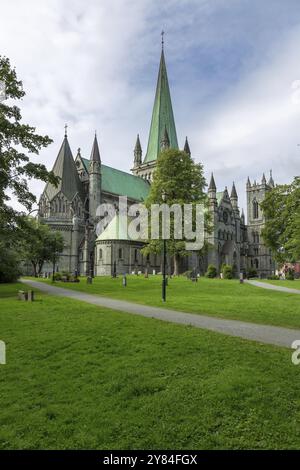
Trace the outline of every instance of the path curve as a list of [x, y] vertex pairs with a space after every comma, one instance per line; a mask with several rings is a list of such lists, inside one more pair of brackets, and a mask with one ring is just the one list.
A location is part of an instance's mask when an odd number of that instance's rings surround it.
[[95, 295], [63, 288], [32, 280], [22, 279], [21, 281], [26, 285], [31, 286], [49, 294], [59, 296], [66, 297], [111, 309], [161, 320], [181, 324], [188, 325], [250, 340], [268, 344], [290, 348], [293, 340], [300, 340], [300, 330], [271, 326], [257, 324], [233, 320], [222, 319], [198, 314], [193, 314], [162, 308], [148, 306], [130, 302]]
[[278, 291], [287, 293], [291, 293], [300, 295], [300, 288], [299, 290], [297, 289], [289, 288], [282, 286], [278, 286], [271, 284], [266, 283], [254, 280], [246, 280], [245, 282], [254, 286], [266, 289]]

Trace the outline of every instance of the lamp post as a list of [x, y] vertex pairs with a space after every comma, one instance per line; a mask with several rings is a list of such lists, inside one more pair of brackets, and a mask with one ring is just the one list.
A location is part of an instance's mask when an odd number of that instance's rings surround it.
[[[162, 301], [165, 302], [166, 300], [166, 240], [164, 237], [163, 242], [163, 271], [162, 290]], [[166, 196], [165, 192], [164, 191], [162, 194], [162, 199], [165, 204]], [[162, 212], [163, 222], [164, 224], [165, 222], [164, 214]], [[163, 228], [162, 230], [162, 234], [165, 238], [165, 234]]]

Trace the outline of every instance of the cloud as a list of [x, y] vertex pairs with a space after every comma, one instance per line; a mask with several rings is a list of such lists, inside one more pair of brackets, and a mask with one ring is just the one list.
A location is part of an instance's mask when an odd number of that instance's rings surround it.
[[[214, 169], [219, 190], [236, 180], [241, 202], [245, 206], [245, 183], [248, 173], [252, 179], [261, 177], [262, 173], [272, 167], [278, 182], [289, 181], [299, 170], [299, 105], [297, 101], [298, 88], [291, 88], [295, 80], [300, 80], [300, 69], [298, 57], [300, 6], [296, 0], [261, 2], [257, 0], [217, 0], [213, 2], [205, 0], [104, 0], [100, 1], [62, 0], [6, 0], [1, 4], [0, 54], [8, 56], [22, 81], [27, 94], [21, 105], [24, 121], [36, 126], [38, 132], [49, 134], [55, 142], [37, 157], [51, 169], [63, 137], [65, 121], [69, 126], [68, 133], [73, 154], [79, 146], [84, 156], [89, 157], [94, 131], [98, 131], [102, 159], [105, 163], [128, 171], [131, 167], [136, 134], [140, 133], [144, 153], [146, 149], [155, 88], [160, 50], [160, 32], [162, 28], [166, 30], [166, 56], [179, 141], [183, 145], [185, 135], [189, 136], [192, 153], [204, 163], [207, 176]], [[30, 186], [38, 197], [43, 188], [43, 183], [33, 182]]]

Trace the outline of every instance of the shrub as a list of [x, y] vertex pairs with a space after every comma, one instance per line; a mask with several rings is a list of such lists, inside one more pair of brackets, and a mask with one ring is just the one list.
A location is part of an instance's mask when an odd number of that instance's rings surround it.
[[223, 264], [222, 269], [223, 279], [232, 279], [233, 277], [233, 267], [230, 265]]
[[216, 278], [217, 274], [217, 270], [215, 266], [211, 264], [210, 264], [207, 269], [206, 276], [206, 277], [211, 278]]
[[256, 269], [252, 268], [251, 267], [248, 271], [247, 276], [249, 279], [257, 277], [257, 273]]
[[292, 269], [288, 269], [288, 272], [287, 272], [285, 277], [287, 281], [288, 280], [294, 280], [295, 278], [294, 270]]
[[56, 281], [60, 281], [62, 277], [62, 273], [58, 272], [54, 273], [54, 280]]
[[269, 280], [280, 280], [279, 276], [277, 275], [271, 275], [266, 278]]
[[186, 276], [189, 280], [192, 276], [193, 270], [189, 270], [185, 272], [184, 271], [183, 276]]

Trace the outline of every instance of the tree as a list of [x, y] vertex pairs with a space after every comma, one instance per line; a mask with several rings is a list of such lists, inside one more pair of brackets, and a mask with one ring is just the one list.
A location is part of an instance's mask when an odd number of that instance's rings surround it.
[[[196, 164], [190, 156], [183, 151], [173, 149], [169, 149], [163, 151], [158, 157], [156, 169], [154, 173], [149, 196], [148, 197], [146, 203], [147, 208], [151, 208], [151, 204], [161, 204], [165, 202], [169, 207], [177, 203], [182, 209], [185, 204], [190, 204], [194, 207], [198, 204], [207, 204], [207, 198], [204, 191], [206, 184], [203, 172], [203, 168], [201, 164]], [[171, 213], [170, 238], [167, 242], [167, 246], [168, 254], [174, 257], [174, 275], [179, 275], [179, 262], [181, 257], [186, 256], [191, 252], [186, 250], [185, 239], [176, 239], [174, 235], [174, 214]], [[162, 253], [162, 240], [155, 240], [151, 239], [143, 250], [144, 255], [151, 253]], [[165, 193], [165, 201], [162, 200]], [[194, 216], [193, 223], [196, 221]], [[208, 213], [206, 216], [208, 222]]]
[[64, 240], [61, 233], [52, 231], [50, 229], [47, 225], [38, 222], [36, 219], [28, 218], [26, 229], [24, 233], [22, 245], [23, 257], [24, 261], [29, 261], [32, 265], [35, 277], [37, 277], [41, 272], [45, 262], [50, 262], [55, 264], [59, 255], [64, 250]]
[[272, 251], [274, 257], [279, 263], [288, 262], [294, 262], [300, 259], [300, 177], [296, 177], [290, 185], [279, 185], [267, 193], [265, 198], [261, 205], [266, 220], [265, 227], [262, 232], [263, 238], [265, 243]]
[[52, 141], [48, 136], [42, 136], [35, 133], [35, 128], [26, 124], [21, 123], [22, 118], [20, 108], [13, 104], [7, 104], [12, 100], [19, 100], [23, 98], [25, 94], [22, 87], [22, 82], [17, 79], [16, 71], [12, 69], [8, 58], [0, 56], [0, 80], [5, 86], [5, 101], [0, 102], [0, 230], [6, 230], [8, 225], [13, 224], [18, 224], [19, 213], [8, 205], [10, 198], [8, 191], [16, 197], [17, 201], [21, 204], [29, 211], [36, 200], [35, 195], [29, 190], [28, 181], [33, 178], [41, 180], [45, 182], [50, 181], [56, 186], [59, 180], [52, 172], [48, 172], [46, 168], [43, 164], [30, 162], [29, 155], [38, 155], [40, 150], [44, 147], [48, 146]]

